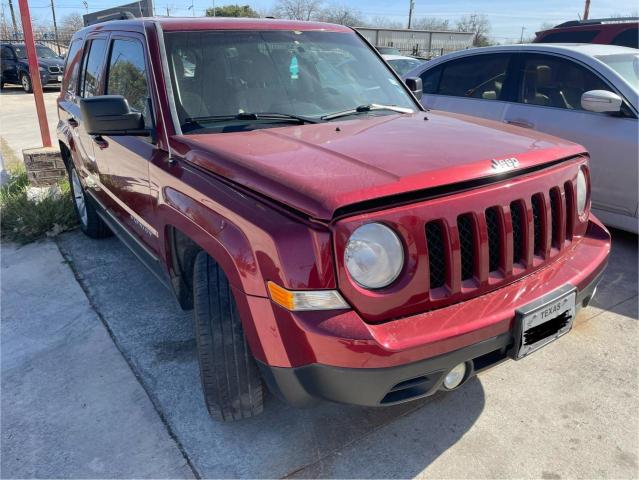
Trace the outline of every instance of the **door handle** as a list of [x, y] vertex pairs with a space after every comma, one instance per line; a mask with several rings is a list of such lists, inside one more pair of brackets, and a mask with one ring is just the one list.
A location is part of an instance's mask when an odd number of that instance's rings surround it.
[[91, 136], [93, 140], [98, 146], [101, 150], [108, 148], [109, 145], [107, 141], [102, 137], [98, 135], [95, 135]]
[[511, 125], [525, 128], [534, 129], [534, 125], [533, 123], [518, 119], [514, 119], [512, 120], [504, 120], [504, 123]]
[[72, 117], [70, 117], [67, 121], [70, 126], [74, 128], [78, 127], [79, 123]]

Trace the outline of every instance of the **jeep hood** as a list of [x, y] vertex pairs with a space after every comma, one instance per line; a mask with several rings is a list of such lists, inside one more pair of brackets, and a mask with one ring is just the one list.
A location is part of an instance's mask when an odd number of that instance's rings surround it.
[[360, 117], [349, 120], [307, 125], [259, 129], [246, 132], [183, 135], [175, 137], [181, 144], [177, 147], [187, 161], [318, 219], [330, 220], [338, 209], [369, 200], [503, 174], [492, 167], [492, 160], [515, 158], [519, 161], [516, 169], [523, 169], [584, 153], [584, 147], [547, 135], [478, 118], [440, 112], [420, 112], [415, 114]]

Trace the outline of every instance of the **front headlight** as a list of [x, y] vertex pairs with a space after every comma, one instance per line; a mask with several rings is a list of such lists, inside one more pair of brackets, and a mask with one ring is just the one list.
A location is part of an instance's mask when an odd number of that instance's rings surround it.
[[379, 223], [369, 223], [357, 228], [350, 237], [344, 253], [344, 262], [349, 275], [361, 286], [368, 289], [382, 288], [389, 285], [399, 276], [404, 264], [404, 254], [403, 247], [398, 237], [391, 228]]
[[582, 217], [586, 209], [588, 196], [588, 184], [587, 180], [586, 175], [583, 168], [580, 168], [577, 176], [576, 189], [576, 195], [577, 211], [579, 216]]

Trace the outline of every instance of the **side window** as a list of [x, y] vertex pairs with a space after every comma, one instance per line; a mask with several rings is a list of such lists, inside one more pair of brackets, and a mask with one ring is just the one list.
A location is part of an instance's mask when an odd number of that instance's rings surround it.
[[94, 96], [99, 94], [99, 82], [102, 65], [107, 42], [103, 39], [93, 39], [90, 43], [87, 51], [85, 48], [85, 56], [84, 56], [80, 82], [80, 96], [85, 98]]
[[501, 98], [502, 90], [506, 82], [510, 54], [490, 54], [486, 55], [476, 55], [449, 62], [444, 65], [437, 94], [488, 100], [497, 100]]
[[15, 57], [12, 50], [8, 47], [7, 46], [3, 46], [0, 50], [0, 59], [5, 60], [13, 60]]
[[594, 38], [600, 33], [600, 30], [578, 30], [576, 31], [563, 31], [550, 33], [541, 38], [540, 43], [591, 43]]
[[76, 86], [79, 67], [79, 53], [82, 43], [82, 39], [76, 39], [71, 44], [68, 50], [65, 61], [64, 72], [66, 73], [62, 90], [72, 94], [76, 91]]
[[115, 39], [112, 44], [109, 60], [106, 94], [121, 95], [126, 98], [131, 109], [143, 113], [146, 122], [148, 115], [146, 114], [147, 106], [148, 91], [144, 50], [142, 44], [135, 40]]
[[437, 93], [438, 88], [441, 76], [442, 68], [441, 66], [423, 72], [421, 76], [424, 94], [433, 94]]
[[631, 28], [620, 33], [612, 40], [611, 44], [613, 45], [624, 46], [639, 49], [639, 28]]
[[524, 57], [522, 77], [518, 101], [527, 104], [577, 110], [581, 110], [581, 97], [584, 92], [591, 90], [611, 90], [608, 86], [594, 74], [585, 68], [568, 59], [545, 55], [528, 55]]

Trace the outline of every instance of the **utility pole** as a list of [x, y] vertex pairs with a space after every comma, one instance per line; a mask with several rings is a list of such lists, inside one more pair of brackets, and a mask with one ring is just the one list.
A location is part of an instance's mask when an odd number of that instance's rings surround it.
[[17, 41], [17, 36], [18, 30], [12, 0], [8, 0], [9, 7], [13, 25], [14, 35], [14, 36]]
[[166, 11], [167, 17], [170, 17], [170, 10], [169, 6], [166, 6]]
[[415, 4], [414, 0], [409, 0], [409, 8], [408, 25], [408, 29], [411, 29], [412, 17]]
[[523, 44], [523, 40], [524, 34], [525, 28], [526, 30], [525, 26], [522, 26], [521, 29], [520, 45], [521, 44]]
[[29, 70], [40, 130], [43, 147], [51, 147], [52, 145], [47, 119], [39, 68], [38, 61], [31, 23], [31, 19], [27, 0], [18, 0], [20, 10], [22, 27], [24, 35], [24, 41], [28, 60]]
[[590, 2], [590, 0], [585, 0], [585, 4], [584, 11], [583, 20], [588, 20], [589, 16]]
[[58, 53], [58, 55], [61, 55], [60, 45], [58, 31], [55, 12], [54, 1], [55, 0], [51, 0], [52, 19], [53, 21], [54, 30], [56, 46]]

